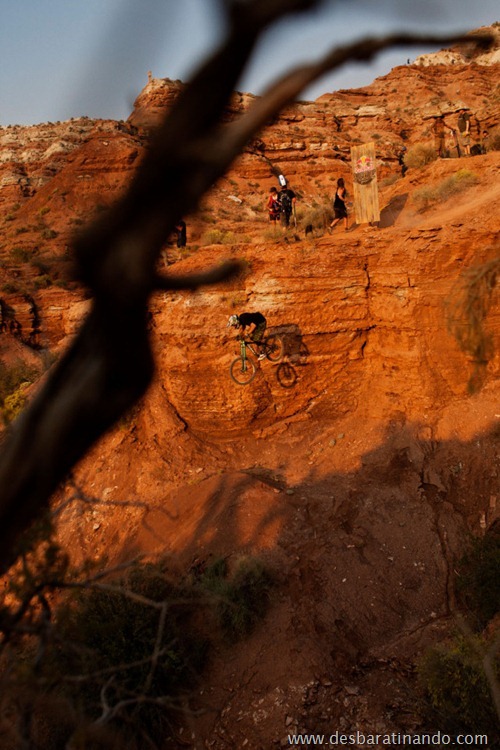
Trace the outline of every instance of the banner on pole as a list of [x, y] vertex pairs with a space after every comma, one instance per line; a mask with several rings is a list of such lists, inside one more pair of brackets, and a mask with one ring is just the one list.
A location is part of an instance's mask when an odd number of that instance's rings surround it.
[[376, 167], [375, 144], [372, 142], [357, 146], [351, 146], [351, 157], [353, 176], [355, 211], [356, 224], [371, 223], [380, 221], [380, 216]]

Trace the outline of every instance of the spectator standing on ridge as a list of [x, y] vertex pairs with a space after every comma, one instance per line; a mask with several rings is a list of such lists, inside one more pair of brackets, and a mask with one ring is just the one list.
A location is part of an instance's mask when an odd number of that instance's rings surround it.
[[186, 246], [187, 239], [186, 230], [186, 223], [182, 220], [178, 220], [180, 221], [176, 222], [175, 229], [177, 233], [177, 248], [181, 248]]
[[269, 215], [269, 219], [272, 223], [276, 223], [280, 217], [280, 204], [279, 199], [278, 192], [276, 187], [272, 187], [267, 201], [267, 207]]
[[282, 188], [279, 193], [280, 213], [282, 226], [286, 229], [289, 227], [291, 214], [294, 209], [296, 201], [296, 195], [294, 191], [285, 185]]
[[405, 175], [408, 169], [407, 165], [405, 163], [405, 158], [406, 152], [407, 150], [405, 146], [402, 146], [398, 154], [398, 162], [401, 167], [401, 173], [402, 177], [405, 177]]
[[346, 205], [347, 193], [343, 177], [337, 180], [337, 187], [333, 204], [335, 217], [330, 225], [330, 229], [333, 229], [341, 219], [343, 219], [345, 231], [348, 231], [348, 217]]
[[470, 148], [471, 116], [469, 112], [467, 112], [465, 108], [461, 108], [458, 115], [457, 124], [459, 135], [459, 139], [461, 150], [466, 156], [470, 156]]
[[453, 133], [454, 133], [454, 129], [445, 123], [444, 115], [438, 115], [435, 119], [432, 129], [435, 137], [435, 142], [438, 158], [444, 158], [449, 155], [445, 145], [445, 131], [446, 129]]

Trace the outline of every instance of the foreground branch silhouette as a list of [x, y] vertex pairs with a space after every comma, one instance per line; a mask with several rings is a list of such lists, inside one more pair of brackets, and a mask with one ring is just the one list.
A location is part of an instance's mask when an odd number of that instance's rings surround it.
[[[154, 364], [146, 328], [149, 296], [157, 289], [195, 289], [202, 285], [224, 282], [240, 270], [238, 263], [228, 263], [204, 273], [185, 277], [157, 277], [156, 268], [162, 245], [178, 218], [195, 210], [205, 192], [220, 178], [247, 143], [267, 122], [316, 78], [352, 59], [367, 60], [380, 51], [394, 45], [442, 44], [466, 39], [458, 36], [427, 37], [402, 34], [362, 42], [335, 50], [319, 63], [302, 67], [281, 78], [243, 117], [227, 126], [221, 122], [228, 101], [262, 31], [286, 13], [311, 10], [319, 0], [256, 0], [245, 2], [225, 2], [230, 26], [225, 42], [192, 79], [155, 133], [146, 155], [123, 198], [74, 242], [78, 279], [88, 287], [94, 303], [75, 340], [50, 375], [45, 386], [16, 423], [4, 444], [0, 464], [0, 566], [3, 571], [16, 559], [18, 537], [47, 505], [54, 490], [89, 449], [145, 392], [153, 376]], [[474, 37], [475, 43], [488, 43], [486, 38]]]

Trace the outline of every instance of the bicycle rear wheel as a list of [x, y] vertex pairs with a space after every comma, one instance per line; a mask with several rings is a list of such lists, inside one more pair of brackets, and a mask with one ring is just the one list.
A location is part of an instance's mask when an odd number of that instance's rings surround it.
[[283, 356], [284, 352], [284, 345], [283, 341], [281, 337], [277, 335], [272, 335], [267, 338], [266, 343], [266, 354], [269, 361], [273, 362], [277, 362], [281, 360]]
[[249, 384], [256, 374], [256, 367], [254, 362], [248, 358], [237, 357], [230, 365], [230, 374], [233, 381], [240, 385], [244, 385]]

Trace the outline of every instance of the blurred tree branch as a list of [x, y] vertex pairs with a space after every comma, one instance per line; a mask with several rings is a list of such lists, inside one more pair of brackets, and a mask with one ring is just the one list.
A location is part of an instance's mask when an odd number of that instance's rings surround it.
[[[239, 271], [239, 264], [232, 263], [192, 277], [157, 277], [156, 268], [162, 245], [178, 219], [196, 209], [202, 196], [224, 172], [254, 134], [316, 78], [350, 60], [368, 60], [379, 51], [395, 45], [443, 44], [464, 39], [460, 36], [416, 36], [405, 34], [369, 40], [335, 50], [321, 62], [298, 68], [278, 81], [245, 115], [229, 126], [221, 124], [224, 110], [262, 31], [287, 13], [306, 11], [318, 5], [318, 0], [227, 0], [229, 30], [225, 42], [190, 81], [156, 132], [148, 150], [124, 197], [75, 241], [77, 276], [88, 287], [93, 299], [92, 307], [75, 340], [51, 374], [44, 387], [16, 423], [4, 444], [0, 464], [0, 563], [4, 571], [19, 552], [16, 540], [46, 505], [60, 482], [96, 441], [145, 393], [155, 368], [146, 329], [149, 295], [156, 289], [194, 289], [204, 284], [222, 282]], [[474, 37], [477, 44], [488, 43], [484, 38]]]

